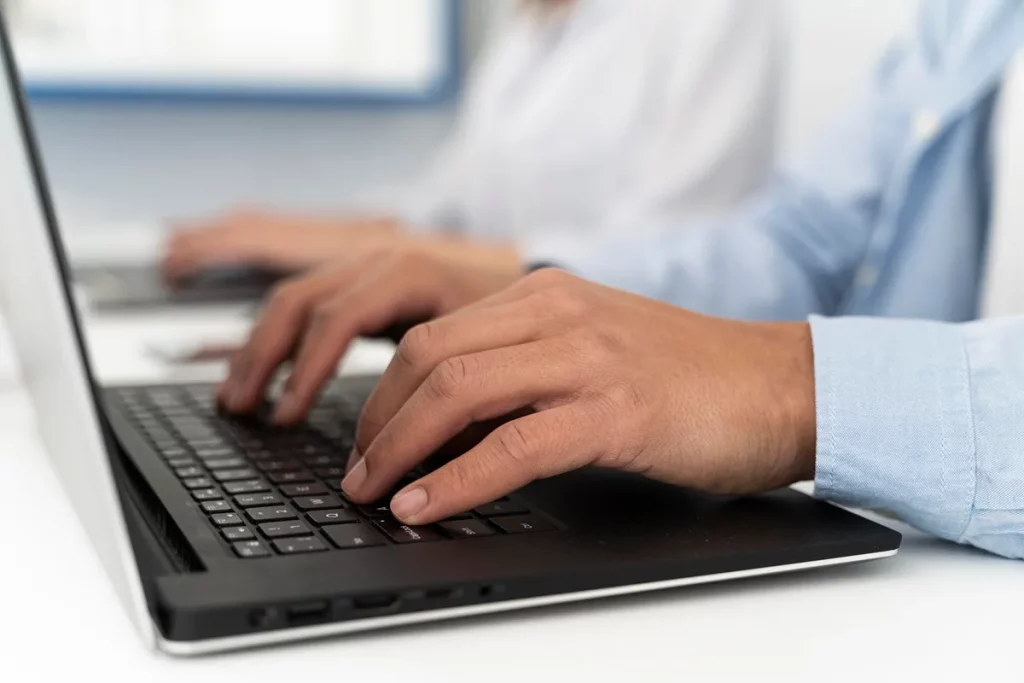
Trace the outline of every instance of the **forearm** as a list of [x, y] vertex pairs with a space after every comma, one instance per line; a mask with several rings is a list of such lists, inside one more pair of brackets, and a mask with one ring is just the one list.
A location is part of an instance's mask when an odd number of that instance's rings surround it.
[[806, 183], [791, 179], [778, 182], [729, 217], [686, 224], [666, 224], [655, 230], [624, 229], [589, 240], [584, 237], [552, 234], [519, 246], [525, 261], [553, 263], [589, 279], [705, 313], [746, 320], [801, 320], [814, 313], [831, 313], [837, 310], [862, 255], [870, 230], [862, 220], [812, 191]]

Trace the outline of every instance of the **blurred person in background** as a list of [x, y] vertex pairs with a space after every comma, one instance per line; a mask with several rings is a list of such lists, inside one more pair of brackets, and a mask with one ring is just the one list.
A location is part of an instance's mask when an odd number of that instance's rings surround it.
[[163, 264], [171, 283], [210, 266], [251, 265], [287, 272], [302, 269], [335, 257], [360, 258], [378, 249], [410, 242], [472, 260], [517, 264], [555, 245], [612, 233], [630, 234], [690, 214], [716, 214], [736, 204], [764, 182], [774, 160], [784, 36], [781, 2], [772, 0], [520, 0], [474, 74], [455, 128], [428, 178], [403, 207], [379, 216], [312, 217], [259, 210], [237, 211], [184, 226], [169, 240]]
[[[518, 268], [460, 264], [417, 250], [379, 255], [371, 262], [324, 269], [287, 283], [274, 294], [219, 393], [226, 409], [244, 413], [259, 405], [279, 365], [292, 361], [274, 419], [287, 425], [303, 418], [354, 337], [409, 318], [434, 319], [411, 330], [364, 409], [344, 490], [357, 504], [377, 500], [416, 465], [470, 425], [506, 417], [479, 445], [396, 493], [390, 507], [405, 524], [429, 524], [508, 493], [532, 481], [586, 466], [617, 468], [694, 489], [747, 495], [814, 478], [816, 496], [847, 506], [884, 510], [934, 535], [1012, 558], [1024, 558], [1024, 229], [1024, 4], [1018, 0], [928, 0], [911, 35], [888, 51], [867, 91], [853, 102], [810, 156], [725, 220], [628, 239], [612, 236], [544, 257], [575, 274], [547, 268], [527, 276]], [[1001, 317], [971, 323], [981, 310]]]

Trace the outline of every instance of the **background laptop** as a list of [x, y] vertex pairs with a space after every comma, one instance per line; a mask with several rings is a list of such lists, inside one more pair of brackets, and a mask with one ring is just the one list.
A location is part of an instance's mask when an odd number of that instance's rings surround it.
[[83, 265], [74, 267], [73, 276], [77, 284], [83, 287], [91, 307], [101, 311], [208, 304], [228, 304], [258, 302], [277, 283], [288, 275], [254, 267], [219, 267], [201, 271], [172, 288], [165, 283], [158, 268], [152, 264], [130, 265]]
[[374, 379], [339, 381], [304, 428], [279, 432], [254, 421], [229, 421], [216, 414], [209, 385], [100, 390], [94, 383], [69, 292], [69, 273], [4, 30], [0, 32], [0, 295], [51, 461], [120, 597], [145, 641], [170, 653], [188, 655], [442, 619], [875, 559], [896, 553], [900, 534], [839, 509], [788, 490], [746, 500], [701, 496], [625, 474], [585, 470], [531, 485], [512, 497], [479, 508], [467, 516], [427, 528], [405, 528], [390, 517], [385, 506], [353, 506], [336, 490], [356, 415]]

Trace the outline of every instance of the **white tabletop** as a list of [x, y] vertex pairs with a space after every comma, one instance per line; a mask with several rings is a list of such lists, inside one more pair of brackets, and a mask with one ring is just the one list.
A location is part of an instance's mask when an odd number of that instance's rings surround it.
[[[1019, 605], [1024, 605], [1024, 566], [940, 542], [907, 529], [904, 547], [897, 558], [867, 565], [689, 589], [646, 596], [449, 623], [182, 662], [143, 650], [46, 463], [32, 428], [27, 400], [10, 382], [0, 392], [0, 468], [4, 483], [0, 510], [0, 681], [77, 680], [97, 673], [106, 681], [288, 681], [544, 681], [564, 677], [582, 681], [649, 676], [658, 680], [826, 681], [951, 680], [1018, 680], [1024, 669], [1019, 657]], [[166, 379], [175, 373], [140, 359], [140, 339], [181, 323], [173, 314], [134, 320], [109, 318], [90, 325], [101, 377], [126, 380], [135, 371]], [[190, 316], [196, 327], [217, 335], [238, 324], [209, 312], [208, 328]], [[361, 370], [387, 359], [386, 350], [372, 348], [352, 362]]]

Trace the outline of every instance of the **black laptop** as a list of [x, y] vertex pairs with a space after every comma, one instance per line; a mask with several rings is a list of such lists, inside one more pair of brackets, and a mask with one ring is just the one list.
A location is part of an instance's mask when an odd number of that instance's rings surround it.
[[5, 34], [0, 69], [0, 295], [50, 460], [123, 603], [145, 643], [172, 654], [189, 655], [410, 624], [877, 559], [895, 554], [901, 541], [898, 533], [789, 489], [753, 498], [710, 497], [621, 473], [587, 469], [544, 481], [440, 524], [420, 528], [405, 526], [391, 517], [386, 504], [354, 505], [338, 490], [357, 417], [374, 378], [337, 381], [303, 427], [284, 431], [269, 427], [262, 419], [234, 420], [218, 414], [210, 385], [194, 385], [99, 389], [93, 379], [81, 331], [69, 298], [69, 272]]

